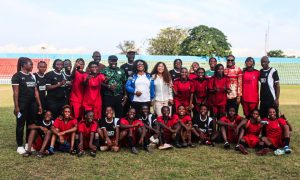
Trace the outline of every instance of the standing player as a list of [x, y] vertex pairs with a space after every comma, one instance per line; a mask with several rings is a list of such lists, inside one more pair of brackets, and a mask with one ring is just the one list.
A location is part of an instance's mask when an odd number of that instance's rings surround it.
[[85, 90], [83, 100], [83, 106], [85, 111], [93, 111], [94, 113], [94, 117], [97, 121], [101, 118], [102, 106], [101, 88], [101, 85], [104, 80], [105, 80], [105, 76], [102, 74], [98, 73], [97, 68], [98, 70], [98, 66], [96, 62], [93, 61], [89, 63], [88, 67], [90, 71], [89, 75], [86, 78], [84, 83], [85, 85]]
[[131, 152], [134, 154], [138, 154], [136, 147], [137, 144], [143, 145], [143, 146], [146, 151], [150, 151], [149, 150], [148, 144], [145, 143], [145, 133], [146, 133], [143, 122], [140, 120], [135, 118], [136, 114], [136, 110], [134, 108], [130, 108], [128, 112], [128, 113], [127, 117], [120, 119], [120, 141], [121, 141], [125, 138], [126, 138], [128, 146], [131, 148]]
[[193, 102], [194, 86], [193, 82], [188, 78], [188, 72], [187, 68], [181, 68], [181, 71], [180, 78], [174, 81], [173, 91], [174, 93], [174, 102], [176, 111], [177, 111], [179, 106], [181, 105], [185, 106], [190, 112], [193, 108]]
[[95, 63], [96, 62], [98, 65], [98, 69], [97, 67], [99, 73], [100, 72], [106, 67], [105, 65], [101, 63], [101, 55], [99, 51], [94, 51], [92, 57]]
[[173, 63], [173, 65], [174, 69], [170, 70], [169, 72], [172, 78], [173, 83], [175, 81], [173, 80], [180, 78], [180, 74], [182, 66], [182, 60], [180, 59], [175, 59]]
[[70, 92], [71, 94], [72, 86], [72, 81], [71, 76], [72, 64], [70, 60], [69, 59], [65, 59], [63, 62], [64, 70], [62, 72], [63, 75], [66, 80], [66, 90], [67, 104], [69, 104]]
[[197, 72], [196, 72], [200, 67], [199, 63], [197, 62], [193, 62], [190, 68], [189, 73], [189, 79], [192, 80], [196, 79], [198, 76], [197, 77]]
[[230, 91], [229, 87], [230, 83], [229, 79], [228, 77], [224, 75], [224, 66], [221, 64], [217, 64], [215, 68], [216, 70], [214, 76], [209, 79], [208, 88], [209, 94], [210, 94], [212, 109], [213, 111], [211, 116], [219, 118], [225, 114], [225, 108], [227, 99], [227, 95]]
[[198, 136], [202, 144], [211, 145], [215, 144], [214, 143], [214, 140], [218, 137], [218, 133], [216, 130], [216, 121], [212, 119], [212, 118], [208, 116], [208, 107], [205, 105], [201, 105], [200, 108], [199, 114], [195, 114], [193, 117], [193, 130], [192, 130], [195, 135]]
[[75, 61], [75, 65], [72, 71], [72, 80], [73, 78], [72, 86], [72, 90], [70, 94], [70, 106], [72, 110], [72, 115], [75, 119], [79, 120], [82, 119], [83, 115], [83, 109], [82, 105], [84, 93], [84, 82], [87, 76], [88, 75], [84, 72], [83, 71], [85, 65], [85, 61], [81, 58], [79, 58]]
[[106, 106], [105, 117], [103, 118], [99, 121], [99, 125], [97, 131], [101, 138], [101, 139], [105, 141], [105, 145], [100, 147], [100, 150], [103, 151], [111, 150], [115, 152], [119, 151], [119, 136], [120, 132], [119, 125], [119, 118], [115, 118], [114, 116], [114, 112], [113, 108], [108, 106], [107, 108]]
[[59, 59], [56, 59], [53, 63], [53, 69], [55, 70], [48, 72], [45, 76], [46, 80], [47, 100], [47, 110], [49, 110], [52, 112], [53, 116], [54, 119], [58, 117], [60, 115], [62, 107], [67, 104], [66, 85], [66, 80], [62, 73], [63, 65], [63, 61]]
[[96, 131], [97, 131], [97, 122], [93, 121], [94, 119], [94, 115], [93, 111], [87, 111], [86, 113], [85, 111], [85, 115], [84, 119], [79, 122], [78, 127], [79, 140], [78, 151], [79, 149], [78, 155], [79, 157], [83, 155], [84, 154], [84, 150], [89, 149], [91, 150], [90, 155], [95, 158], [96, 154], [97, 147], [93, 144]]
[[128, 51], [127, 52], [126, 56], [128, 61], [126, 61], [128, 62], [120, 66], [121, 69], [124, 70], [124, 71], [126, 75], [126, 80], [130, 77], [132, 77], [133, 73], [133, 65], [135, 57], [136, 52], [134, 52], [136, 51], [132, 49]]
[[193, 113], [194, 111], [194, 115], [198, 114], [200, 109], [201, 104], [202, 105], [206, 105], [207, 103], [208, 85], [208, 81], [205, 76], [205, 69], [203, 68], [198, 68], [197, 72], [196, 70], [197, 76], [197, 78], [193, 80], [195, 90], [194, 95], [194, 105], [195, 107]]
[[240, 136], [242, 135], [242, 137], [239, 144], [239, 150], [244, 154], [248, 154], [247, 147], [252, 148], [257, 148], [258, 152], [259, 151], [262, 149], [263, 145], [262, 141], [260, 144], [260, 140], [259, 138], [261, 135], [262, 126], [261, 124], [261, 120], [259, 116], [259, 111], [255, 109], [255, 110], [252, 111], [252, 114], [250, 118], [249, 116], [249, 120], [245, 119], [243, 119], [239, 125], [237, 127], [237, 132], [240, 128], [241, 131]]
[[229, 111], [229, 107], [233, 107], [237, 110], [235, 111], [238, 112], [239, 105], [241, 101], [242, 91], [242, 71], [240, 67], [235, 66], [235, 58], [233, 55], [229, 55], [228, 57], [227, 55], [227, 66], [225, 70], [224, 69], [224, 74], [229, 77], [230, 83], [230, 89], [231, 91], [227, 94], [226, 111], [227, 112]]
[[54, 146], [57, 139], [58, 137], [59, 149], [60, 151], [67, 152], [69, 151], [71, 154], [75, 154], [76, 152], [74, 149], [75, 137], [77, 129], [77, 120], [72, 118], [70, 115], [71, 115], [71, 109], [69, 105], [65, 105], [63, 108], [62, 115], [57, 118], [54, 122], [52, 128], [51, 126], [51, 130], [53, 134], [51, 140], [51, 144], [48, 150], [50, 156], [54, 153]]
[[245, 62], [246, 66], [246, 67], [243, 72], [243, 78], [242, 83], [243, 81], [243, 86], [242, 90], [243, 92], [242, 99], [242, 103], [244, 114], [247, 118], [249, 118], [251, 114], [252, 111], [258, 108], [259, 98], [259, 83], [258, 85], [260, 74], [258, 70], [254, 69], [255, 62], [253, 58], [252, 57], [248, 57]]
[[208, 69], [205, 73], [206, 78], [208, 78], [208, 79], [214, 75], [215, 67], [217, 65], [217, 61], [216, 58], [212, 57], [209, 59], [209, 63], [210, 69]]
[[[265, 124], [263, 128], [264, 128], [265, 134], [262, 140], [268, 148], [272, 150], [276, 156], [277, 155], [290, 154], [291, 150], [289, 146], [290, 140], [290, 134], [289, 127], [285, 119], [281, 118], [277, 118], [276, 111], [276, 109], [271, 107], [268, 112], [268, 118], [264, 118], [262, 122]], [[262, 155], [267, 154], [265, 153], [269, 152], [264, 149], [256, 153]], [[282, 150], [278, 148], [284, 147], [283, 150]]]
[[261, 66], [264, 68], [260, 70], [260, 80], [261, 84], [260, 93], [260, 112], [261, 118], [266, 118], [268, 115], [268, 111], [270, 107], [274, 107], [276, 111], [277, 116], [278, 115], [279, 101], [280, 91], [279, 78], [277, 70], [275, 68], [269, 67], [269, 62], [270, 64], [269, 57], [265, 56], [261, 58]]
[[50, 144], [51, 136], [51, 127], [53, 122], [52, 121], [52, 114], [50, 111], [46, 111], [44, 117], [44, 119], [33, 124], [29, 126], [30, 132], [28, 140], [28, 147], [25, 154], [23, 154], [24, 157], [28, 157], [32, 154], [31, 150], [32, 144], [36, 150], [39, 150], [37, 154], [37, 157], [42, 157], [48, 153], [45, 151], [46, 147]]
[[218, 124], [221, 126], [221, 133], [224, 140], [225, 141], [224, 146], [225, 149], [229, 149], [230, 148], [230, 144], [228, 143], [237, 143], [236, 147], [235, 147], [238, 151], [239, 145], [239, 136], [238, 132], [237, 127], [242, 120], [242, 119], [236, 112], [234, 107], [230, 107], [227, 116], [224, 116], [218, 120]]
[[118, 59], [117, 56], [112, 55], [108, 57], [108, 62], [109, 66], [105, 68], [101, 71], [106, 77], [107, 81], [104, 83], [102, 83], [102, 87], [103, 87], [102, 91], [103, 97], [103, 103], [102, 114], [105, 114], [106, 107], [112, 107], [115, 111], [115, 116], [120, 119], [123, 115], [123, 108], [128, 100], [128, 98], [125, 90], [126, 76], [123, 70], [118, 67], [117, 66]]
[[[13, 93], [14, 107], [14, 114], [16, 117], [17, 122], [16, 131], [16, 139], [18, 147], [16, 151], [20, 154], [24, 154], [25, 150], [23, 146], [23, 137], [25, 122], [26, 124], [26, 142], [28, 141], [28, 137], [29, 133], [28, 126], [34, 122], [35, 120], [36, 113], [41, 114], [42, 112], [42, 108], [40, 100], [38, 91], [34, 77], [31, 73], [33, 66], [31, 59], [23, 57], [18, 59], [17, 70], [18, 72], [14, 74], [11, 80], [12, 84]], [[36, 110], [38, 105], [38, 111]]]
[[40, 61], [37, 66], [38, 70], [38, 72], [34, 73], [34, 75], [36, 80], [36, 84], [38, 88], [41, 104], [44, 111], [46, 110], [46, 80], [45, 76], [44, 76], [47, 69], [47, 65], [45, 61]]

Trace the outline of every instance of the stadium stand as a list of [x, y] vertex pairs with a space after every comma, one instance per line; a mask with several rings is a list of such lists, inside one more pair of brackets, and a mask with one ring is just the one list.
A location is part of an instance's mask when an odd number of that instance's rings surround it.
[[[75, 59], [80, 57], [84, 59], [88, 63], [91, 59], [91, 55], [83, 54], [71, 54], [73, 55], [65, 54], [16, 54], [11, 53], [7, 54], [0, 54], [0, 84], [10, 84], [10, 79], [16, 71], [17, 57], [27, 57], [32, 58], [34, 63], [34, 67], [33, 72], [36, 72], [36, 66], [39, 61], [45, 60], [48, 65], [48, 70], [51, 70], [53, 60], [58, 58], [63, 60], [66, 59], [71, 59], [74, 64]], [[271, 63], [270, 66], [275, 68], [278, 70], [281, 84], [300, 84], [300, 58], [270, 58]], [[183, 60], [183, 66], [189, 68], [191, 64], [195, 61], [199, 63], [202, 68], [209, 69], [208, 61], [208, 57], [188, 56], [165, 56], [143, 55], [136, 55], [136, 59], [142, 59], [147, 61], [149, 66], [149, 73], [155, 64], [160, 61], [165, 62], [169, 70], [173, 68], [173, 61], [178, 58]], [[236, 65], [240, 67], [244, 67], [244, 62], [247, 57], [236, 57]], [[126, 55], [117, 55], [119, 59], [119, 66], [127, 61]], [[256, 69], [261, 69], [260, 62], [260, 58], [255, 58], [256, 64]], [[107, 65], [107, 60], [109, 55], [102, 55], [102, 60], [101, 62]], [[219, 63], [226, 64], [225, 58], [217, 58]]]

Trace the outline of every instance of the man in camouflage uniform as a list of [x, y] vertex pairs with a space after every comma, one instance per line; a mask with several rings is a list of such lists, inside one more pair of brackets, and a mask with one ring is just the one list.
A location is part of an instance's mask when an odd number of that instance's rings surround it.
[[103, 97], [102, 113], [105, 114], [106, 107], [111, 106], [115, 111], [115, 117], [120, 118], [122, 117], [123, 113], [123, 107], [128, 99], [126, 93], [124, 86], [125, 86], [126, 80], [126, 76], [124, 71], [118, 67], [117, 68], [117, 63], [118, 59], [117, 56], [111, 55], [108, 59], [109, 66], [103, 69], [101, 72], [102, 73], [106, 76], [107, 80], [106, 81], [103, 85], [103, 89], [102, 93]]

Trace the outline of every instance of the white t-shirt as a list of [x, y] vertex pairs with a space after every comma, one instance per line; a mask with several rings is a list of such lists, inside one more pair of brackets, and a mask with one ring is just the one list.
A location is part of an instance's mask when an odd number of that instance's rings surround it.
[[140, 91], [142, 93], [141, 96], [137, 97], [139, 96], [134, 95], [133, 101], [136, 102], [149, 102], [151, 100], [150, 93], [150, 81], [147, 77], [145, 73], [144, 75], [138, 75], [138, 76], [135, 82], [135, 92]]

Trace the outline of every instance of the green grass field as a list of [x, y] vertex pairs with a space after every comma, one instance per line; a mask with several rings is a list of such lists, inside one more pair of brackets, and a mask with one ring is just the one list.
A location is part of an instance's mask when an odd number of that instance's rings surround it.
[[104, 152], [98, 152], [96, 158], [85, 156], [80, 158], [66, 154], [59, 153], [52, 156], [39, 159], [34, 156], [28, 158], [24, 158], [20, 155], [16, 153], [15, 130], [15, 119], [13, 115], [13, 106], [11, 86], [5, 85], [0, 85], [0, 153], [0, 179], [96, 179], [113, 179], [117, 178], [124, 179], [177, 179], [181, 178], [190, 179], [300, 179], [300, 118], [299, 114], [300, 104], [300, 86], [281, 86], [280, 108], [286, 115], [293, 126], [291, 145], [293, 150], [292, 154], [276, 157], [272, 154], [263, 157], [255, 155], [253, 152], [246, 156], [239, 153], [233, 150], [224, 150], [221, 144], [214, 147], [197, 146], [197, 148], [177, 149], [166, 151], [155, 150], [150, 154], [140, 151], [139, 155], [132, 155], [129, 151], [122, 149], [120, 153]]

